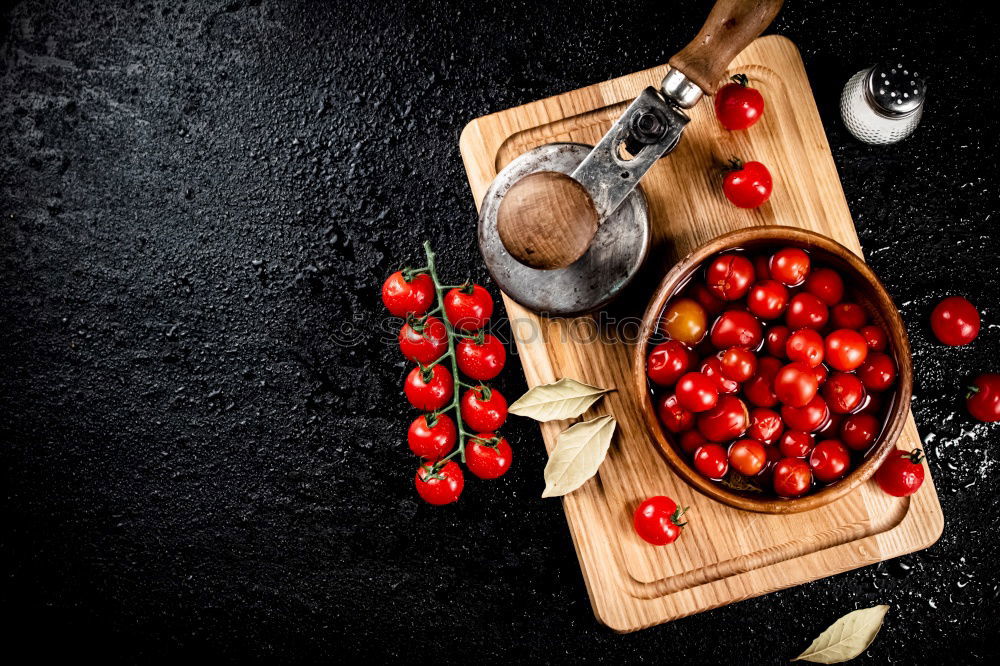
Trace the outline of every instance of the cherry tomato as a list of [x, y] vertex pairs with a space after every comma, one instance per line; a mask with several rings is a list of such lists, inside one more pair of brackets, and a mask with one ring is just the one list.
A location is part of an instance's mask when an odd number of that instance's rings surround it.
[[892, 451], [886, 460], [875, 474], [875, 479], [884, 492], [895, 497], [902, 497], [914, 494], [920, 487], [924, 481], [925, 473], [921, 464], [922, 452], [919, 448], [908, 452], [897, 448]]
[[742, 347], [731, 347], [724, 352], [721, 352], [719, 357], [722, 374], [728, 378], [738, 382], [742, 382], [747, 380], [755, 374], [757, 367], [757, 360], [755, 355], [747, 349]]
[[802, 407], [795, 407], [785, 404], [781, 409], [781, 414], [786, 426], [791, 429], [811, 432], [821, 429], [829, 417], [829, 409], [822, 397], [816, 395], [809, 403]]
[[772, 278], [790, 287], [798, 286], [806, 280], [810, 270], [810, 259], [808, 254], [799, 248], [785, 248], [777, 252], [771, 257], [769, 265]]
[[679, 444], [682, 450], [689, 455], [694, 453], [695, 450], [707, 442], [704, 436], [696, 430], [688, 430], [680, 434], [679, 439]]
[[867, 389], [874, 391], [883, 391], [889, 388], [894, 384], [897, 372], [895, 363], [891, 357], [881, 352], [877, 352], [869, 355], [863, 364], [857, 370], [857, 376]]
[[774, 377], [783, 365], [779, 360], [772, 357], [765, 357], [759, 360], [757, 374], [743, 385], [743, 391], [746, 398], [750, 403], [760, 407], [772, 407], [778, 403], [778, 399], [773, 390]]
[[973, 417], [984, 422], [991, 422], [1000, 421], [1000, 374], [984, 374], [977, 377], [970, 388], [967, 396], [966, 405], [968, 410]]
[[818, 268], [811, 271], [805, 282], [805, 289], [829, 306], [834, 306], [842, 300], [844, 292], [844, 282], [837, 272], [829, 268]]
[[828, 377], [828, 370], [825, 365], [821, 364], [814, 367], [813, 370], [817, 380], [817, 383], [821, 386], [827, 381]]
[[819, 387], [814, 372], [808, 364], [801, 362], [793, 362], [781, 368], [775, 376], [773, 390], [779, 401], [788, 406], [795, 407], [803, 407], [815, 397]]
[[850, 372], [861, 366], [867, 357], [868, 351], [867, 343], [862, 335], [855, 330], [845, 329], [838, 329], [829, 334], [826, 338], [824, 348], [825, 360], [832, 368], [846, 372]]
[[819, 366], [822, 362], [824, 357], [824, 341], [822, 336], [816, 331], [810, 328], [804, 328], [796, 331], [789, 336], [785, 348], [785, 354], [790, 360], [804, 362], [811, 367]]
[[714, 479], [719, 479], [725, 476], [728, 469], [728, 459], [725, 449], [717, 444], [708, 443], [698, 448], [695, 452], [693, 458], [693, 462], [696, 469], [704, 476]]
[[713, 381], [703, 374], [696, 372], [688, 372], [679, 379], [675, 388], [676, 395], [682, 407], [694, 413], [706, 411], [718, 404], [719, 392]]
[[655, 383], [661, 386], [672, 386], [688, 370], [691, 363], [691, 355], [687, 348], [681, 343], [675, 340], [670, 340], [659, 344], [652, 351], [647, 359], [647, 376]]
[[882, 396], [883, 394], [871, 392], [867, 394], [867, 399], [861, 410], [872, 414], [877, 415], [880, 411], [884, 401]]
[[724, 374], [722, 367], [722, 361], [716, 356], [710, 356], [705, 359], [702, 364], [700, 370], [701, 374], [710, 379], [720, 394], [731, 394], [735, 393], [739, 390], [740, 384], [735, 380], [731, 379]]
[[482, 385], [466, 390], [460, 401], [461, 416], [465, 425], [473, 430], [486, 432], [495, 431], [504, 423], [507, 417], [507, 402], [502, 394], [498, 390]]
[[814, 438], [812, 434], [803, 431], [793, 430], [789, 430], [784, 433], [781, 438], [778, 446], [780, 451], [783, 456], [793, 458], [806, 458], [811, 452], [814, 446]]
[[455, 352], [459, 370], [470, 378], [480, 381], [488, 380], [497, 376], [503, 369], [506, 359], [506, 352], [504, 346], [497, 338], [490, 334], [483, 334], [481, 344], [474, 338], [466, 338], [461, 340], [456, 347]]
[[453, 398], [453, 381], [451, 373], [443, 365], [439, 364], [425, 370], [418, 367], [411, 370], [406, 379], [404, 386], [404, 392], [411, 405], [423, 411], [432, 411], [442, 408]]
[[751, 313], [763, 319], [773, 319], [779, 317], [786, 309], [789, 299], [788, 289], [782, 284], [774, 280], [764, 280], [754, 284], [749, 293], [747, 301], [747, 307]]
[[435, 317], [427, 317], [426, 321], [422, 322], [411, 320], [404, 324], [400, 330], [398, 340], [400, 349], [405, 357], [410, 360], [424, 365], [428, 365], [443, 355], [448, 347], [448, 338], [446, 328], [443, 322]]
[[717, 349], [723, 349], [734, 346], [741, 346], [753, 349], [757, 348], [762, 339], [762, 329], [760, 323], [755, 317], [745, 310], [730, 310], [721, 314], [713, 324], [710, 335], [711, 342]]
[[730, 465], [743, 476], [752, 477], [758, 474], [763, 468], [767, 461], [767, 455], [764, 445], [755, 439], [742, 439], [731, 445], [729, 450], [728, 459]]
[[725, 301], [737, 300], [746, 295], [755, 277], [752, 262], [741, 254], [725, 254], [717, 257], [709, 264], [706, 270], [706, 280], [709, 290], [717, 297]]
[[809, 455], [808, 463], [814, 475], [819, 481], [828, 483], [838, 479], [844, 475], [850, 466], [850, 453], [842, 443], [833, 439], [827, 439], [818, 443]]
[[876, 325], [863, 326], [859, 331], [865, 339], [870, 350], [876, 352], [881, 352], [885, 351], [888, 345], [888, 340], [885, 331], [880, 327]]
[[869, 448], [875, 441], [881, 429], [881, 425], [878, 419], [870, 413], [864, 412], [847, 416], [840, 427], [840, 440], [853, 451], [863, 451]]
[[491, 432], [478, 433], [469, 439], [465, 447], [466, 463], [469, 470], [480, 479], [497, 479], [509, 470], [512, 460], [512, 451], [506, 439]]
[[943, 344], [951, 346], [961, 346], [970, 343], [977, 337], [981, 323], [980, 316], [976, 308], [967, 299], [960, 297], [950, 297], [941, 301], [933, 310], [931, 316], [931, 325], [933, 333]]
[[771, 276], [769, 266], [769, 257], [761, 255], [757, 255], [753, 260], [755, 275], [756, 280], [764, 280], [771, 279]]
[[454, 461], [449, 461], [436, 471], [432, 471], [433, 466], [425, 463], [419, 467], [415, 477], [415, 485], [419, 496], [425, 501], [433, 505], [445, 505], [456, 501], [460, 496], [464, 486], [464, 476], [460, 467]]
[[790, 337], [791, 331], [788, 327], [779, 325], [770, 327], [766, 335], [765, 347], [768, 354], [778, 358], [787, 358], [786, 350], [787, 341]]
[[690, 290], [690, 297], [697, 301], [703, 308], [708, 315], [718, 315], [725, 307], [725, 302], [717, 296], [704, 284], [698, 282], [693, 285]]
[[775, 465], [773, 476], [773, 486], [775, 491], [779, 496], [792, 498], [801, 496], [810, 489], [812, 482], [812, 473], [809, 466], [804, 460], [797, 458], [783, 458]]
[[717, 405], [711, 409], [698, 415], [697, 420], [697, 426], [702, 435], [712, 442], [728, 442], [741, 436], [749, 426], [749, 416], [746, 405], [739, 399], [730, 395], [722, 395], [719, 399]]
[[771, 445], [778, 441], [784, 427], [783, 422], [779, 413], [771, 409], [758, 407], [751, 410], [749, 414], [750, 420], [750, 425], [746, 432], [747, 436], [764, 444]]
[[868, 320], [867, 312], [857, 303], [841, 303], [833, 307], [831, 311], [831, 318], [834, 327], [858, 330], [864, 326]]
[[696, 345], [705, 335], [707, 323], [707, 316], [705, 310], [698, 302], [688, 298], [681, 298], [672, 302], [665, 311], [661, 324], [661, 329], [663, 333], [672, 339], [691, 345]]
[[828, 307], [818, 298], [809, 292], [797, 293], [791, 300], [786, 315], [786, 322], [792, 330], [804, 328], [819, 329], [826, 325], [829, 317]]
[[856, 375], [840, 372], [834, 372], [823, 386], [822, 394], [832, 412], [839, 414], [845, 414], [853, 412], [860, 408], [866, 395], [865, 388], [861, 380]]
[[755, 161], [743, 163], [735, 159], [731, 164], [732, 168], [725, 173], [723, 185], [723, 191], [726, 197], [737, 207], [750, 209], [759, 207], [769, 199], [772, 189], [772, 178], [770, 173], [762, 163]]
[[435, 292], [433, 281], [429, 275], [425, 273], [416, 274], [407, 282], [402, 271], [397, 271], [388, 277], [382, 287], [381, 296], [384, 304], [391, 314], [398, 317], [404, 317], [410, 315], [420, 316], [427, 312], [434, 300]]
[[444, 296], [444, 311], [447, 318], [454, 328], [461, 331], [473, 331], [483, 328], [491, 316], [494, 307], [492, 298], [487, 290], [479, 285], [472, 284], [464, 287], [453, 288]]
[[453, 420], [446, 414], [436, 414], [432, 413], [418, 416], [409, 426], [407, 438], [409, 447], [415, 455], [430, 460], [435, 461], [443, 457], [453, 449], [457, 440], [457, 431]]
[[744, 130], [756, 123], [760, 118], [764, 110], [764, 100], [760, 92], [756, 89], [748, 87], [748, 77], [744, 74], [737, 74], [730, 77], [733, 82], [725, 84], [717, 91], [715, 99], [715, 111], [717, 118], [722, 126], [728, 130]]
[[656, 546], [666, 545], [676, 541], [686, 523], [680, 521], [685, 509], [679, 509], [673, 500], [664, 496], [655, 496], [647, 499], [638, 506], [634, 514], [633, 521], [635, 532], [645, 541]]
[[673, 393], [661, 395], [657, 402], [657, 412], [660, 420], [667, 429], [674, 433], [679, 433], [690, 429], [694, 426], [695, 420], [694, 414], [681, 406], [676, 396]]

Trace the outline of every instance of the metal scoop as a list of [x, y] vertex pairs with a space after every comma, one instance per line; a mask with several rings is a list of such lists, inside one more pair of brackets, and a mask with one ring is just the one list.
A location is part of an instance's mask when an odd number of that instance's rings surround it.
[[649, 246], [648, 207], [637, 184], [654, 163], [676, 147], [689, 120], [684, 110], [693, 107], [704, 94], [713, 94], [730, 61], [771, 23], [783, 0], [718, 0], [697, 37], [669, 61], [670, 69], [658, 88], [648, 87], [637, 97], [594, 148], [580, 144], [550, 144], [534, 149], [511, 162], [497, 176], [486, 193], [479, 217], [479, 245], [488, 269], [502, 290], [517, 302], [533, 310], [552, 315], [578, 314], [600, 308], [612, 300], [638, 273]]

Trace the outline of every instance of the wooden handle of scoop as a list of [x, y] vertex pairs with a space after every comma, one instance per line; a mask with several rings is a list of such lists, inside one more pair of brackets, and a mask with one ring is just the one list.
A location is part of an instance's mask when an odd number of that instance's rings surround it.
[[713, 95], [731, 60], [768, 27], [783, 4], [783, 0], [717, 0], [706, 21], [696, 37], [669, 61], [670, 66], [680, 71], [707, 94]]

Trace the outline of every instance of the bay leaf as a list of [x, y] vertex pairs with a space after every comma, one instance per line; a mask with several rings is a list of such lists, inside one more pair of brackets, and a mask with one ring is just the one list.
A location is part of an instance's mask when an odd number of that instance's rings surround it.
[[801, 660], [824, 664], [840, 663], [857, 657], [871, 644], [882, 626], [884, 617], [890, 607], [886, 605], [879, 605], [869, 608], [856, 610], [841, 617], [817, 637], [809, 647], [792, 661]]
[[608, 414], [595, 419], [575, 424], [558, 435], [556, 444], [543, 471], [546, 486], [542, 494], [543, 498], [561, 496], [573, 491], [595, 475], [605, 458], [617, 424], [615, 419]]
[[588, 385], [569, 378], [563, 378], [556, 382], [537, 386], [531, 389], [511, 404], [508, 410], [511, 414], [528, 417], [541, 422], [573, 418], [583, 413], [609, 390]]

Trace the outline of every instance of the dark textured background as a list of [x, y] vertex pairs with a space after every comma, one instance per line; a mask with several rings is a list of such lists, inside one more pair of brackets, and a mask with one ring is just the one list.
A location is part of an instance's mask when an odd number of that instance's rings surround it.
[[[505, 430], [517, 450], [514, 469], [498, 483], [470, 481], [459, 504], [438, 510], [415, 500], [405, 429], [411, 417], [399, 390], [406, 368], [396, 350], [382, 341], [378, 285], [399, 264], [419, 258], [419, 241], [433, 239], [447, 276], [487, 279], [474, 243], [475, 213], [457, 147], [460, 129], [477, 116], [662, 63], [694, 33], [708, 3], [659, 0], [447, 3], [88, 2], [27, 1], [3, 12], [0, 76], [0, 437], [3, 577], [0, 604], [16, 617], [5, 625], [4, 650], [102, 655], [129, 661], [215, 655], [225, 661], [359, 658], [504, 661], [781, 662], [795, 655], [827, 624], [848, 610], [883, 602], [894, 607], [867, 659], [873, 662], [968, 661], [997, 651], [997, 426], [976, 425], [961, 410], [962, 385], [973, 372], [999, 369], [996, 150], [995, 28], [978, 2], [789, 2], [773, 29], [799, 44], [867, 256], [903, 310], [916, 356], [915, 410], [947, 518], [944, 537], [928, 551], [632, 634], [617, 637], [594, 621], [559, 502], [539, 499], [544, 452], [535, 426], [514, 418]], [[927, 114], [914, 138], [894, 147], [866, 147], [848, 136], [835, 110], [840, 88], [851, 74], [883, 57], [906, 54], [929, 74]], [[925, 320], [935, 301], [949, 293], [969, 295], [984, 313], [984, 331], [969, 348], [947, 349], [933, 342]], [[525, 389], [515, 358], [498, 384], [509, 397]]]

